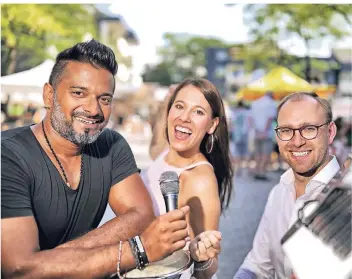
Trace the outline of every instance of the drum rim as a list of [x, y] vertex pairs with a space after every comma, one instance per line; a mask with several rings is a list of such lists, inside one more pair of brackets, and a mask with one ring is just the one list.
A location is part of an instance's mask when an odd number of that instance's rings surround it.
[[[188, 263], [183, 267], [176, 270], [171, 273], [164, 275], [155, 276], [147, 277], [143, 277], [143, 279], [166, 279], [170, 277], [170, 276], [174, 276], [180, 273], [181, 272], [185, 271], [191, 267], [194, 261], [193, 260], [189, 253], [185, 253], [188, 257]], [[142, 278], [131, 277], [127, 277], [126, 275], [125, 279], [140, 279]]]

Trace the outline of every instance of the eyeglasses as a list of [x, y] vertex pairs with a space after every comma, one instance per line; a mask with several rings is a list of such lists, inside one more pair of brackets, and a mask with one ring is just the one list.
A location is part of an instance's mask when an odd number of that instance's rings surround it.
[[290, 141], [294, 136], [296, 130], [298, 130], [300, 134], [303, 138], [307, 140], [311, 140], [317, 137], [319, 128], [331, 122], [329, 121], [325, 123], [320, 125], [307, 125], [300, 128], [294, 129], [285, 127], [279, 128], [281, 127], [278, 127], [274, 129], [279, 139], [283, 141]]

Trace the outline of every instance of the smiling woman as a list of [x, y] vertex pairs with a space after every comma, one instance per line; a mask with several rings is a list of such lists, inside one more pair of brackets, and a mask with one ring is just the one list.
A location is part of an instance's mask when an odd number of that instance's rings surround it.
[[160, 189], [158, 179], [164, 171], [172, 171], [178, 174], [180, 187], [178, 198], [178, 206], [190, 205], [190, 212], [187, 219], [191, 242], [189, 246], [192, 258], [196, 261], [194, 277], [199, 278], [211, 278], [217, 270], [217, 255], [220, 251], [220, 244], [221, 236], [218, 231], [220, 213], [229, 205], [232, 188], [232, 168], [229, 155], [229, 139], [225, 111], [221, 97], [215, 86], [206, 79], [194, 78], [188, 78], [179, 84], [171, 96], [167, 105], [167, 123], [165, 133], [170, 149], [162, 153], [146, 171], [145, 182], [152, 196], [155, 214], [160, 215], [166, 212], [165, 203]]

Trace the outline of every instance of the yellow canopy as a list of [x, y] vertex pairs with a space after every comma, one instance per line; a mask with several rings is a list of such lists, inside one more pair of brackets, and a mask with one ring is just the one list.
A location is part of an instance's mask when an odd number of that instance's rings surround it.
[[236, 99], [254, 100], [261, 97], [268, 91], [273, 91], [275, 99], [281, 99], [287, 95], [294, 92], [315, 92], [323, 97], [326, 97], [335, 91], [335, 86], [321, 86], [317, 87], [312, 85], [303, 79], [299, 77], [285, 67], [279, 66], [271, 71], [265, 76], [257, 80], [243, 88], [239, 90], [236, 95]]

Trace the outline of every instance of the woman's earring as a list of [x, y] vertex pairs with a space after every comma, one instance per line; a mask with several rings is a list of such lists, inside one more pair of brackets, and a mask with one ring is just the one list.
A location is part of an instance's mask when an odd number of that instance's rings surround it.
[[211, 147], [209, 149], [208, 147], [209, 145], [207, 140], [206, 150], [209, 155], [211, 152], [212, 152], [214, 144], [214, 136], [212, 133], [209, 138], [212, 138], [210, 139], [211, 143]]

